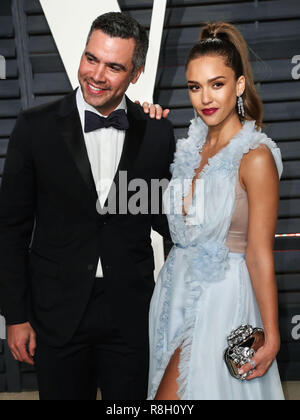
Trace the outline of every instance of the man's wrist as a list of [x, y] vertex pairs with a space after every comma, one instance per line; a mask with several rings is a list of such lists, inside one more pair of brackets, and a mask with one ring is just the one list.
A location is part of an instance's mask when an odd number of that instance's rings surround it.
[[29, 321], [27, 318], [26, 320], [22, 319], [24, 320], [11, 321], [7, 321], [6, 319], [6, 323], [7, 327], [19, 325], [29, 323]]

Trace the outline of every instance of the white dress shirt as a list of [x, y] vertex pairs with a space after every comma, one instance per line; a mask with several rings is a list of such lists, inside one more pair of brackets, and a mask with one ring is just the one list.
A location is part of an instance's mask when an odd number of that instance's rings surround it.
[[[96, 109], [87, 103], [84, 99], [81, 88], [78, 88], [76, 99], [87, 151], [90, 164], [100, 203], [102, 208], [104, 207], [108, 195], [119, 165], [123, 149], [125, 137], [125, 130], [118, 130], [112, 127], [100, 129], [90, 133], [84, 133], [85, 119], [85, 111], [90, 111], [103, 117]], [[120, 104], [116, 109], [123, 109], [127, 112], [126, 98], [124, 96]], [[100, 258], [99, 260], [96, 277], [103, 277], [103, 272]]]

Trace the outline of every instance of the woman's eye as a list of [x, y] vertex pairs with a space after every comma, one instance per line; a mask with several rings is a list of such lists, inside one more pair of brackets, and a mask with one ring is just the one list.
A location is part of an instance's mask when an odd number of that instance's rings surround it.
[[199, 88], [199, 86], [195, 85], [189, 85], [188, 88], [190, 91], [197, 91]]
[[216, 83], [213, 85], [215, 88], [222, 88], [220, 87], [224, 86], [224, 84], [220, 82]]

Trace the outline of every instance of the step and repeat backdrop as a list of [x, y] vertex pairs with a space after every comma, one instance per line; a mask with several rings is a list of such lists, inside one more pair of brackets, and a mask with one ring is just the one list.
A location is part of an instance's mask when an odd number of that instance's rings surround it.
[[[281, 182], [279, 218], [277, 229], [275, 252], [276, 271], [279, 293], [280, 323], [282, 346], [278, 359], [282, 380], [300, 380], [300, 4], [298, 0], [167, 0], [163, 32], [157, 72], [150, 95], [154, 92], [153, 101], [171, 109], [170, 118], [174, 125], [177, 139], [185, 136], [189, 122], [193, 117], [185, 82], [184, 66], [187, 53], [199, 36], [201, 27], [205, 22], [223, 20], [236, 24], [246, 38], [250, 48], [250, 55], [257, 88], [264, 100], [266, 132], [280, 145], [284, 161], [284, 174]], [[74, 84], [67, 71], [68, 65], [63, 54], [62, 46], [55, 41], [55, 29], [45, 15], [45, 10], [39, 0], [1, 0], [0, 5], [0, 181], [3, 170], [8, 142], [18, 114], [22, 109], [56, 100], [71, 92]], [[0, 342], [0, 392], [9, 391], [34, 390], [37, 386], [34, 370], [29, 366], [16, 363], [12, 358], [7, 348], [6, 341]], [[153, 0], [118, 0], [118, 7], [135, 18], [150, 30], [154, 4]], [[160, 254], [163, 249], [158, 241], [158, 264], [162, 263]], [[171, 244], [164, 243], [164, 257], [168, 254]], [[72, 14], [71, 7], [67, 15]], [[77, 2], [72, 2], [74, 8]], [[154, 47], [153, 58], [156, 53]]]

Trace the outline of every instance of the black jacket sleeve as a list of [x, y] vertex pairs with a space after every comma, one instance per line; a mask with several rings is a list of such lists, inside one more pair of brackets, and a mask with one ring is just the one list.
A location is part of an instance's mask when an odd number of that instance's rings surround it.
[[[152, 215], [152, 228], [156, 231], [161, 235], [167, 240], [172, 241], [170, 234], [167, 216], [163, 212], [163, 192], [161, 189], [160, 194], [160, 213], [157, 215]], [[167, 126], [168, 130], [166, 134], [169, 140], [169, 144], [166, 164], [165, 165], [165, 172], [163, 178], [169, 181], [172, 177], [170, 167], [173, 162], [176, 149], [176, 143], [175, 139], [174, 130], [172, 124], [168, 122]]]
[[10, 140], [0, 191], [0, 308], [6, 319], [7, 324], [20, 324], [28, 321], [29, 283], [28, 271], [29, 249], [34, 225], [35, 205], [35, 174], [31, 149], [30, 127], [24, 114], [20, 114]]

